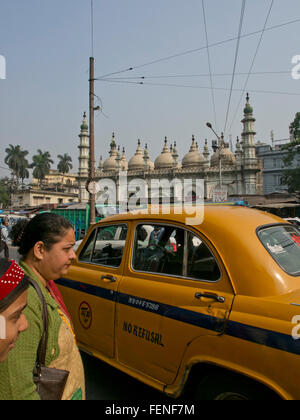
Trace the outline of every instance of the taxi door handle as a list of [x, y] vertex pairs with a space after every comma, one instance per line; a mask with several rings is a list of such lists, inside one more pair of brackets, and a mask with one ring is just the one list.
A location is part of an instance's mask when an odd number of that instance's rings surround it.
[[195, 298], [198, 299], [204, 298], [209, 299], [211, 299], [217, 301], [219, 303], [223, 303], [225, 302], [225, 298], [222, 296], [218, 296], [217, 294], [206, 292], [200, 293], [202, 292], [198, 292], [195, 294]]
[[105, 280], [104, 281], [113, 283], [117, 281], [115, 277], [111, 275], [102, 275], [101, 278], [101, 280]]

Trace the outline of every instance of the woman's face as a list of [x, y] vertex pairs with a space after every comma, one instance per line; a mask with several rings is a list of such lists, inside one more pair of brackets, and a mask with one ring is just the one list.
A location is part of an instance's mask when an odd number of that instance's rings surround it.
[[42, 246], [35, 251], [39, 261], [37, 267], [38, 271], [46, 281], [56, 280], [66, 275], [72, 262], [76, 257], [76, 255], [73, 249], [75, 242], [75, 234], [72, 228], [68, 229], [64, 236], [60, 238], [59, 242], [55, 243], [48, 251], [41, 242]]
[[6, 310], [0, 314], [0, 332], [1, 332], [0, 336], [6, 338], [0, 339], [0, 362], [2, 362], [7, 358], [9, 351], [13, 349], [16, 342], [20, 333], [28, 329], [28, 323], [26, 318], [23, 312], [27, 304], [27, 290], [24, 293], [20, 295], [18, 299], [10, 306]]

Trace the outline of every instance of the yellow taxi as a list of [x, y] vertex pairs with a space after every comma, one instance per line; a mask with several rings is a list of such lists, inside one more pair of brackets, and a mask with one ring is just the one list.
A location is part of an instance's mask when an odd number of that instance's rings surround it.
[[242, 400], [265, 399], [300, 399], [300, 229], [275, 216], [245, 207], [207, 205], [204, 210], [203, 222], [198, 225], [186, 225], [186, 214], [173, 211], [169, 214], [124, 214], [107, 218], [92, 227], [77, 251], [77, 259], [71, 267], [67, 277], [57, 281], [73, 320], [79, 346], [83, 350], [174, 398], [184, 395], [192, 399]]

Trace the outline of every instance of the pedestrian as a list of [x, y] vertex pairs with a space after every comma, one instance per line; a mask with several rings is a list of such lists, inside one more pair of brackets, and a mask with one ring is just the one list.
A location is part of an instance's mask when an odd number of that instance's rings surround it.
[[[28, 327], [28, 323], [23, 313], [27, 303], [27, 291], [29, 284], [29, 280], [22, 269], [15, 261], [11, 261], [1, 258], [0, 261], [0, 362], [3, 362], [7, 358], [8, 354], [14, 347], [20, 333], [24, 332]], [[0, 384], [0, 388], [7, 385], [1, 382]]]
[[50, 213], [45, 213], [36, 216], [25, 224], [20, 224], [21, 231], [14, 227], [13, 245], [18, 246], [21, 257], [20, 265], [24, 271], [35, 283], [41, 291], [40, 297], [36, 288], [30, 286], [28, 292], [28, 303], [25, 313], [29, 323], [29, 329], [21, 335], [15, 347], [5, 362], [0, 365], [0, 383], [10, 383], [9, 387], [0, 391], [0, 400], [35, 400], [46, 399], [38, 390], [33, 374], [37, 365], [37, 354], [45, 328], [44, 323], [43, 303], [45, 303], [48, 320], [48, 331], [45, 364], [46, 368], [63, 370], [68, 372], [68, 378], [60, 400], [85, 400], [85, 386], [83, 365], [76, 341], [70, 317], [61, 295], [54, 281], [62, 277], [66, 276], [71, 263], [75, 256], [73, 249], [75, 242], [75, 235], [71, 224], [63, 217]]
[[8, 218], [4, 218], [2, 224], [0, 242], [0, 254], [3, 250], [4, 252], [4, 256], [8, 261], [9, 257], [9, 250], [8, 246], [9, 234], [9, 220]]

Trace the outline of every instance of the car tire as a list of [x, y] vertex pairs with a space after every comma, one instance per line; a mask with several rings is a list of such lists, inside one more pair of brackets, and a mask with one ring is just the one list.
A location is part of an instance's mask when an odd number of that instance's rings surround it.
[[193, 397], [197, 400], [211, 401], [215, 400], [220, 401], [224, 401], [228, 400], [233, 401], [253, 401], [272, 400], [277, 399], [273, 393], [260, 384], [244, 377], [227, 372], [215, 372], [212, 374], [207, 375], [199, 385], [195, 387], [195, 391]]

